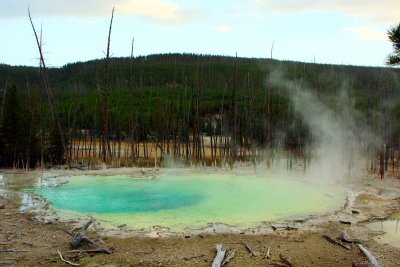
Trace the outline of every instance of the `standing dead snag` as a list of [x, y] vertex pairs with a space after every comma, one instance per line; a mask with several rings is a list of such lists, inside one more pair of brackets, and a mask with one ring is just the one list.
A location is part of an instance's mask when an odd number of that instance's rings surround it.
[[111, 19], [109, 29], [107, 48], [107, 51], [105, 63], [104, 83], [104, 87], [102, 91], [103, 101], [103, 125], [102, 148], [102, 161], [106, 164], [107, 154], [108, 133], [109, 111], [109, 104], [108, 100], [109, 88], [109, 71], [110, 51], [111, 33], [114, 14], [114, 8], [113, 6]]
[[[42, 47], [41, 42], [38, 37], [37, 33], [32, 20], [29, 7], [28, 8], [28, 14], [29, 18], [35, 37], [40, 57], [40, 66], [43, 67], [43, 71], [41, 72], [44, 85], [45, 89], [47, 95], [50, 108], [52, 117], [57, 127], [60, 137], [61, 142], [63, 147], [63, 153], [67, 153], [67, 149], [65, 139], [59, 118], [57, 109], [54, 103], [52, 92], [46, 66], [43, 55]], [[67, 159], [68, 166], [70, 165], [70, 161], [68, 156]]]

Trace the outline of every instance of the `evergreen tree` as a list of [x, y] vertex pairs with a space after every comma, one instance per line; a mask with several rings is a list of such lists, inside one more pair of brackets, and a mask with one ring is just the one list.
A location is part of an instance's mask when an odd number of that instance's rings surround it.
[[393, 54], [389, 55], [388, 57], [387, 64], [390, 65], [400, 65], [400, 23], [396, 26], [395, 26], [388, 30], [388, 37], [389, 39], [392, 43], [394, 50]]
[[27, 137], [26, 132], [26, 117], [27, 113], [22, 99], [17, 87], [14, 85], [7, 90], [3, 113], [3, 120], [1, 126], [0, 147], [2, 152], [0, 154], [0, 165], [4, 166], [13, 167], [17, 166], [20, 162], [20, 160], [22, 164], [25, 157]]
[[53, 164], [63, 164], [66, 160], [62, 142], [61, 139], [57, 126], [54, 123], [50, 130], [48, 138], [48, 144], [46, 152], [46, 160], [47, 162], [51, 162]]

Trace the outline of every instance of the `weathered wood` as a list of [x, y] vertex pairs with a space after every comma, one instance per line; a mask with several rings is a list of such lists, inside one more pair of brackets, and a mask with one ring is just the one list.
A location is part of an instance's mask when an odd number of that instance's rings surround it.
[[342, 232], [339, 238], [342, 241], [348, 243], [363, 243], [360, 240], [352, 238], [348, 236], [347, 235], [344, 231], [343, 234]]
[[360, 244], [358, 244], [358, 246], [363, 253], [368, 259], [373, 266], [376, 267], [380, 267], [379, 263], [378, 263], [376, 258], [365, 248]]
[[255, 257], [257, 257], [257, 255], [255, 251], [253, 251], [253, 250], [248, 244], [243, 241], [240, 242], [243, 244], [250, 254], [251, 254]]
[[0, 242], [0, 245], [11, 245], [14, 243], [12, 242]]
[[282, 262], [288, 266], [288, 267], [292, 267], [294, 266], [290, 259], [291, 258], [287, 258], [281, 254], [279, 254], [279, 257], [281, 261]]
[[28, 252], [27, 250], [23, 250], [11, 249], [1, 249], [0, 252], [9, 253], [15, 253], [24, 252]]
[[226, 250], [223, 246], [222, 244], [218, 244], [217, 243], [216, 248], [217, 253], [212, 264], [212, 267], [220, 267], [223, 261], [225, 256]]
[[[64, 253], [100, 253], [111, 254], [112, 252], [112, 250], [108, 248], [102, 247], [100, 247], [95, 249], [79, 250], [73, 250], [67, 251]], [[150, 251], [152, 252], [155, 250]]]
[[271, 226], [274, 231], [285, 230], [298, 230], [299, 228], [300, 227], [292, 226], [277, 226], [273, 225]]
[[269, 246], [266, 252], [265, 257], [268, 259], [270, 259], [271, 255], [270, 257], [270, 252], [271, 248]]
[[76, 233], [73, 239], [70, 244], [71, 249], [75, 249], [84, 244], [89, 243], [97, 245], [96, 243], [85, 235], [85, 232], [88, 228], [93, 222], [93, 220], [91, 220], [86, 223], [86, 224], [82, 226], [78, 233]]
[[66, 263], [72, 266], [80, 266], [79, 264], [75, 263], [74, 263], [63, 258], [62, 253], [61, 255], [60, 251], [57, 250], [57, 251], [62, 262]]
[[348, 250], [352, 249], [351, 248], [351, 247], [340, 242], [326, 235], [323, 235], [324, 238], [329, 242], [335, 245], [338, 245]]
[[227, 251], [226, 249], [225, 257], [221, 264], [221, 266], [223, 266], [229, 263], [229, 262], [235, 255], [235, 251], [232, 249], [228, 249]]

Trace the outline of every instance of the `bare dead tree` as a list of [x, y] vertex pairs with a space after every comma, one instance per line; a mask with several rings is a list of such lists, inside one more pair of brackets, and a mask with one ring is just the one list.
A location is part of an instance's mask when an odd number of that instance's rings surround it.
[[[63, 148], [63, 153], [66, 153], [67, 151], [65, 139], [60, 121], [57, 109], [54, 103], [52, 92], [46, 65], [44, 60], [41, 41], [40, 41], [33, 23], [30, 11], [30, 9], [28, 6], [28, 14], [29, 18], [35, 37], [40, 57], [40, 65], [42, 69], [41, 74], [43, 81], [48, 100], [50, 106], [52, 117], [57, 127], [60, 137]], [[70, 161], [68, 156], [67, 159], [68, 166], [70, 166]]]
[[113, 6], [111, 19], [109, 29], [107, 48], [107, 50], [105, 62], [104, 85], [103, 92], [102, 90], [103, 96], [103, 129], [102, 144], [103, 148], [102, 153], [102, 160], [105, 164], [106, 163], [107, 155], [107, 149], [106, 151], [108, 140], [108, 135], [109, 113], [109, 102], [108, 98], [109, 90], [109, 71], [110, 51], [110, 47], [111, 35], [112, 25], [114, 14], [114, 8]]

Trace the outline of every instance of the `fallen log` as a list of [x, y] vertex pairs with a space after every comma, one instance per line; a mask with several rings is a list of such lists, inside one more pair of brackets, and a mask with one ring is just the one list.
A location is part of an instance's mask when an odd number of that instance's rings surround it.
[[352, 249], [351, 248], [351, 247], [340, 242], [326, 235], [323, 235], [324, 238], [329, 242], [335, 245], [338, 245], [348, 250]]
[[220, 267], [223, 261], [225, 256], [226, 250], [223, 246], [222, 244], [218, 244], [217, 243], [216, 248], [217, 253], [212, 264], [212, 267]]
[[235, 251], [233, 249], [230, 249], [226, 250], [225, 256], [223, 262], [222, 260], [221, 266], [223, 266], [229, 263], [229, 262], [235, 255]]
[[57, 250], [57, 251], [62, 262], [66, 263], [72, 266], [80, 266], [79, 264], [75, 263], [74, 263], [63, 258], [62, 253], [61, 255], [60, 251]]
[[365, 248], [360, 244], [358, 244], [358, 246], [363, 253], [368, 259], [373, 266], [374, 267], [380, 267], [379, 263], [378, 263], [376, 258]]
[[288, 266], [288, 267], [292, 267], [294, 266], [290, 259], [291, 258], [287, 258], [281, 254], [279, 254], [279, 257], [281, 261], [282, 262]]
[[347, 235], [344, 231], [343, 234], [342, 232], [339, 238], [342, 241], [348, 243], [363, 243], [360, 240], [352, 238], [348, 236]]
[[24, 252], [28, 252], [27, 250], [23, 250], [11, 249], [1, 249], [0, 252], [9, 253], [15, 253]]
[[251, 254], [255, 257], [257, 257], [256, 251], [255, 253], [252, 248], [246, 243], [243, 241], [240, 242], [243, 244], [250, 254]]

